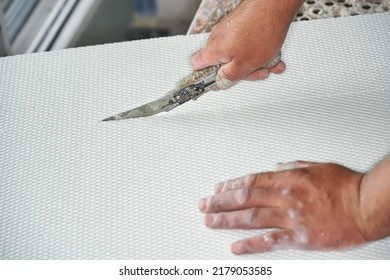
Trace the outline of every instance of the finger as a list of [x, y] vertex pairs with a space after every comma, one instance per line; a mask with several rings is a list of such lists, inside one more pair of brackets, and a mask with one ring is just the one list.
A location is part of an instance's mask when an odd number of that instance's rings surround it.
[[230, 180], [218, 183], [215, 187], [214, 190], [216, 194], [219, 193], [241, 188], [248, 187], [252, 186], [255, 178], [257, 176], [254, 174], [249, 174], [244, 176]]
[[207, 214], [204, 221], [206, 226], [211, 228], [226, 229], [249, 229], [272, 228], [287, 228], [289, 225], [290, 218], [288, 214], [283, 210], [279, 208], [270, 207], [272, 208], [253, 208], [241, 210], [230, 212], [225, 212], [214, 214]]
[[316, 162], [302, 161], [292, 161], [294, 162], [281, 163], [277, 163], [276, 167], [276, 171], [281, 171], [294, 169], [301, 168], [305, 168], [311, 166], [313, 166], [318, 164], [320, 164]]
[[273, 67], [269, 68], [268, 70], [272, 73], [276, 74], [280, 74], [284, 72], [286, 68], [286, 64], [282, 61], [281, 60], [278, 64]]
[[303, 244], [296, 242], [294, 232], [291, 230], [278, 230], [256, 237], [246, 239], [238, 241], [232, 244], [231, 249], [232, 253], [237, 254], [243, 254], [260, 253], [267, 252], [275, 250], [280, 250], [294, 248], [303, 248], [304, 246]]
[[219, 70], [217, 74], [216, 81], [216, 86], [220, 89], [227, 89], [233, 86], [239, 82], [241, 80], [250, 74], [253, 70], [248, 67], [244, 64], [238, 64], [233, 60], [223, 65]]
[[273, 67], [269, 68], [270, 69], [262, 68], [258, 69], [249, 74], [248, 76], [243, 79], [249, 81], [263, 80], [267, 78], [268, 78], [270, 73], [279, 74], [283, 73], [285, 71], [286, 67], [285, 63], [282, 61], [281, 60], [278, 64]]
[[261, 173], [253, 174], [249, 174], [245, 176], [234, 179], [221, 182], [216, 185], [214, 189], [216, 194], [228, 191], [235, 189], [238, 189], [246, 187], [273, 187], [277, 179], [277, 173], [273, 172], [263, 172]]
[[269, 74], [271, 72], [267, 69], [258, 69], [249, 74], [248, 76], [244, 78], [244, 80], [249, 81], [263, 80], [269, 77]]
[[216, 56], [211, 53], [208, 48], [203, 48], [192, 54], [192, 55], [190, 59], [190, 64], [193, 70], [199, 70], [207, 67], [212, 65], [216, 65], [221, 63]]
[[282, 189], [278, 188], [242, 188], [240, 189], [233, 190], [226, 192], [220, 193], [210, 197], [204, 198], [200, 201], [199, 206], [200, 211], [207, 213], [223, 212], [243, 209], [255, 207], [280, 207], [285, 204], [288, 197], [281, 194]]

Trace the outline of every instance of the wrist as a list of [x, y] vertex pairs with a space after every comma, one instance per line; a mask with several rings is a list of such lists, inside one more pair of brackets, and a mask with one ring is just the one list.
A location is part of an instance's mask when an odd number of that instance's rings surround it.
[[371, 170], [364, 174], [361, 184], [360, 191], [360, 196], [361, 216], [365, 234], [367, 240], [375, 240], [390, 236], [390, 156], [389, 156], [377, 164]]

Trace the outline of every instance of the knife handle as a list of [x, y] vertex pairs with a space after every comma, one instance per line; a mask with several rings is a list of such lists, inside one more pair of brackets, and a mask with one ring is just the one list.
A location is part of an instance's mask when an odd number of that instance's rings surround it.
[[281, 60], [281, 52], [279, 52], [270, 63], [269, 63], [263, 67], [261, 68], [264, 69], [268, 69], [273, 67], [277, 65]]
[[[216, 76], [217, 73], [222, 64], [218, 64], [220, 65], [214, 65], [195, 71], [189, 75], [179, 81], [176, 85], [176, 89], [180, 90], [192, 84], [198, 83], [199, 82], [213, 74]], [[279, 52], [272, 61], [263, 67], [261, 68], [266, 69], [268, 69], [273, 67], [277, 65], [281, 60], [281, 52]]]

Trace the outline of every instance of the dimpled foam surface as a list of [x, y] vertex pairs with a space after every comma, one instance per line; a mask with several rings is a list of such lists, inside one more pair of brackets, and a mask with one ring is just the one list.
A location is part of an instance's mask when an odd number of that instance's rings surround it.
[[384, 239], [355, 249], [338, 252], [325, 252], [290, 250], [247, 256], [235, 256], [230, 253], [230, 244], [236, 240], [257, 235], [262, 231], [212, 230], [203, 226], [203, 215], [197, 210], [200, 198], [212, 194], [215, 183], [250, 173], [272, 170], [277, 162], [286, 162], [298, 159], [336, 162], [364, 172], [390, 152], [390, 13], [379, 14], [293, 23], [283, 49], [283, 58], [288, 66], [287, 72], [260, 82], [242, 82], [226, 92], [211, 92], [195, 102], [189, 102], [170, 112], [151, 117], [112, 122], [100, 122], [103, 118], [154, 100], [173, 88], [176, 81], [190, 72], [188, 61], [190, 54], [206, 43], [207, 35], [180, 36], [113, 44], [2, 58], [0, 64], [0, 259], [390, 259], [390, 238]]

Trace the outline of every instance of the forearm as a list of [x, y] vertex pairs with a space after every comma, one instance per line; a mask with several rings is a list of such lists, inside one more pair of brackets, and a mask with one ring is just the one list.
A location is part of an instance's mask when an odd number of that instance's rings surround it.
[[383, 160], [381, 161], [365, 174], [361, 183], [360, 195], [360, 199], [362, 215], [361, 214], [363, 226], [366, 233], [366, 238], [369, 240], [374, 240], [390, 236], [390, 156], [388, 156]]
[[[267, 26], [266, 30], [274, 35], [269, 38], [273, 39], [279, 43], [283, 43], [289, 27], [301, 5], [306, 1], [302, 0], [279, 0], [275, 1], [265, 0], [244, 0], [242, 4], [244, 4], [241, 13], [246, 20], [251, 23], [248, 28], [258, 29], [262, 26]], [[272, 15], [272, 17], [268, 17], [263, 15]], [[272, 44], [273, 42], [269, 40], [268, 44]]]
[[[273, 6], [282, 8], [286, 12], [286, 16], [287, 15], [291, 16], [291, 21], [295, 15], [297, 11], [302, 5], [305, 1], [306, 0], [277, 0], [279, 1], [275, 1]], [[265, 4], [270, 4], [270, 0], [244, 0], [240, 3], [247, 2], [251, 2], [259, 7], [264, 5]]]

